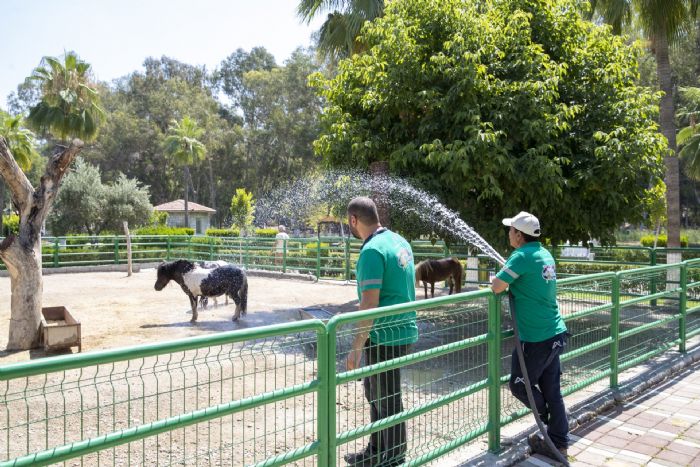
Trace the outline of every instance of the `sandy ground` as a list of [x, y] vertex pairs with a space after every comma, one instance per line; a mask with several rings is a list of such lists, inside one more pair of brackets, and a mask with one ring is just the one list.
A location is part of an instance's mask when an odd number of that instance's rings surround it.
[[[197, 324], [190, 324], [191, 313], [189, 301], [178, 285], [172, 282], [160, 292], [154, 290], [156, 275], [155, 269], [144, 269], [128, 278], [124, 272], [57, 274], [44, 276], [43, 295], [43, 306], [65, 306], [73, 316], [81, 322], [83, 352], [171, 340], [192, 336], [242, 329], [297, 320], [300, 308], [313, 306], [325, 308], [331, 311], [353, 311], [358, 306], [355, 286], [324, 282], [318, 283], [302, 280], [249, 277], [248, 314], [236, 323], [231, 321], [235, 307], [232, 301], [226, 306], [221, 298], [216, 308], [211, 301], [207, 310], [200, 310]], [[3, 276], [0, 280], [0, 349], [6, 347], [10, 314], [10, 279]], [[43, 351], [35, 350], [30, 352], [0, 352], [0, 364], [46, 356]], [[74, 346], [72, 352], [79, 351]]]

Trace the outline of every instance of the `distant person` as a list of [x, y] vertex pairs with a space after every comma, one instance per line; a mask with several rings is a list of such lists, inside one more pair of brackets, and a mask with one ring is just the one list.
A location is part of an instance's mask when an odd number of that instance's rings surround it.
[[[566, 343], [567, 329], [560, 313], [557, 300], [555, 261], [538, 240], [541, 234], [539, 220], [531, 213], [521, 212], [516, 217], [503, 219], [503, 224], [509, 227], [509, 241], [514, 250], [503, 267], [493, 280], [491, 288], [496, 293], [504, 292], [509, 286], [515, 301], [515, 314], [527, 370], [537, 410], [541, 419], [547, 426], [547, 433], [561, 454], [566, 458], [569, 439], [567, 415], [560, 387], [560, 356]], [[509, 386], [513, 395], [530, 408], [525, 383], [515, 348], [511, 358], [511, 374]], [[533, 452], [556, 458], [542, 438], [535, 433], [529, 437], [528, 441]]]
[[286, 227], [283, 225], [278, 225], [278, 232], [275, 237], [275, 264], [280, 266], [283, 262], [284, 258], [284, 254], [286, 247], [286, 241], [290, 238], [286, 231]]
[[[349, 228], [352, 234], [363, 242], [356, 268], [357, 286], [360, 301], [359, 310], [363, 310], [415, 301], [414, 273], [414, 260], [410, 244], [404, 238], [380, 225], [376, 205], [370, 198], [359, 197], [351, 200], [347, 208]], [[370, 365], [407, 355], [410, 345], [418, 340], [418, 332], [416, 321], [416, 311], [358, 322], [355, 337], [347, 359], [347, 370], [358, 369], [363, 353], [366, 364]], [[404, 464], [407, 440], [405, 423], [401, 422], [370, 435], [370, 441], [364, 451], [345, 455], [346, 462], [353, 466], [391, 466]], [[403, 411], [400, 368], [366, 377], [363, 382], [365, 396], [370, 406], [370, 420], [375, 422]]]

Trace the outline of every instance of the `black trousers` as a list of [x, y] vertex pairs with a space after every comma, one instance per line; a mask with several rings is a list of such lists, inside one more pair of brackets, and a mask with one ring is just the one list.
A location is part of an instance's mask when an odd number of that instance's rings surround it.
[[[568, 422], [560, 386], [561, 369], [560, 364], [560, 357], [566, 342], [566, 332], [547, 340], [533, 343], [529, 342], [523, 342], [524, 357], [536, 406], [536, 409], [548, 427], [547, 431], [554, 444], [559, 448], [568, 446]], [[527, 395], [525, 384], [516, 349], [514, 349], [511, 357], [512, 365], [509, 386], [512, 394], [526, 406], [530, 407]]]
[[[365, 396], [370, 406], [370, 418], [372, 422], [385, 418], [403, 411], [401, 391], [401, 382], [400, 369], [394, 369], [364, 378], [363, 383]], [[370, 442], [368, 449], [372, 454], [377, 456], [377, 463], [402, 461], [406, 451], [406, 424], [403, 422], [371, 434]], [[369, 339], [365, 342], [364, 351], [366, 362], [370, 365], [406, 355], [408, 351], [409, 345], [397, 345], [389, 346], [372, 344]]]

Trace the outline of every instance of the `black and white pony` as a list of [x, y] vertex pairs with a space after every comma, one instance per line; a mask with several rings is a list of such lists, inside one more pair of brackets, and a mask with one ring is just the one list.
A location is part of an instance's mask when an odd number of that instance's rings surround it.
[[[206, 269], [215, 269], [219, 267], [231, 265], [227, 262], [222, 260], [217, 260], [215, 261], [200, 261], [196, 262], [196, 266]], [[200, 306], [204, 309], [206, 309], [208, 305], [208, 301], [209, 297], [203, 296], [199, 296], [199, 302]], [[214, 306], [218, 308], [218, 302], [217, 297], [212, 297], [214, 302]], [[228, 305], [228, 295], [224, 294], [225, 300], [225, 305]]]
[[241, 314], [247, 314], [247, 301], [248, 287], [246, 273], [236, 266], [228, 265], [212, 269], [206, 269], [198, 267], [193, 262], [186, 260], [177, 260], [160, 264], [157, 270], [157, 279], [154, 287], [156, 291], [160, 291], [172, 280], [179, 284], [184, 292], [189, 296], [192, 312], [191, 322], [196, 322], [198, 317], [197, 308], [199, 296], [213, 297], [225, 294], [233, 299], [236, 305], [233, 321], [238, 320]]

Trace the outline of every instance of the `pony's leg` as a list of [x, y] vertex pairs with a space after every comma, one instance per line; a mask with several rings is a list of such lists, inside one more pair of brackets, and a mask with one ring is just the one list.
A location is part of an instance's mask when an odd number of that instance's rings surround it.
[[194, 323], [197, 321], [198, 315], [197, 308], [198, 302], [197, 297], [195, 297], [190, 294], [189, 297], [192, 310], [192, 317], [190, 321], [190, 322]]
[[425, 281], [423, 281], [424, 289], [424, 299], [427, 299], [427, 282]]
[[232, 321], [236, 321], [240, 318], [241, 312], [241, 300], [239, 296], [238, 291], [235, 292], [231, 294], [226, 293], [227, 297], [230, 295], [236, 305], [235, 311], [233, 316]]
[[448, 279], [449, 289], [449, 291], [448, 295], [451, 295], [453, 292], [454, 287], [454, 283], [455, 283], [451, 275]]
[[431, 283], [431, 298], [434, 298], [434, 284], [436, 283], [432, 282]]

